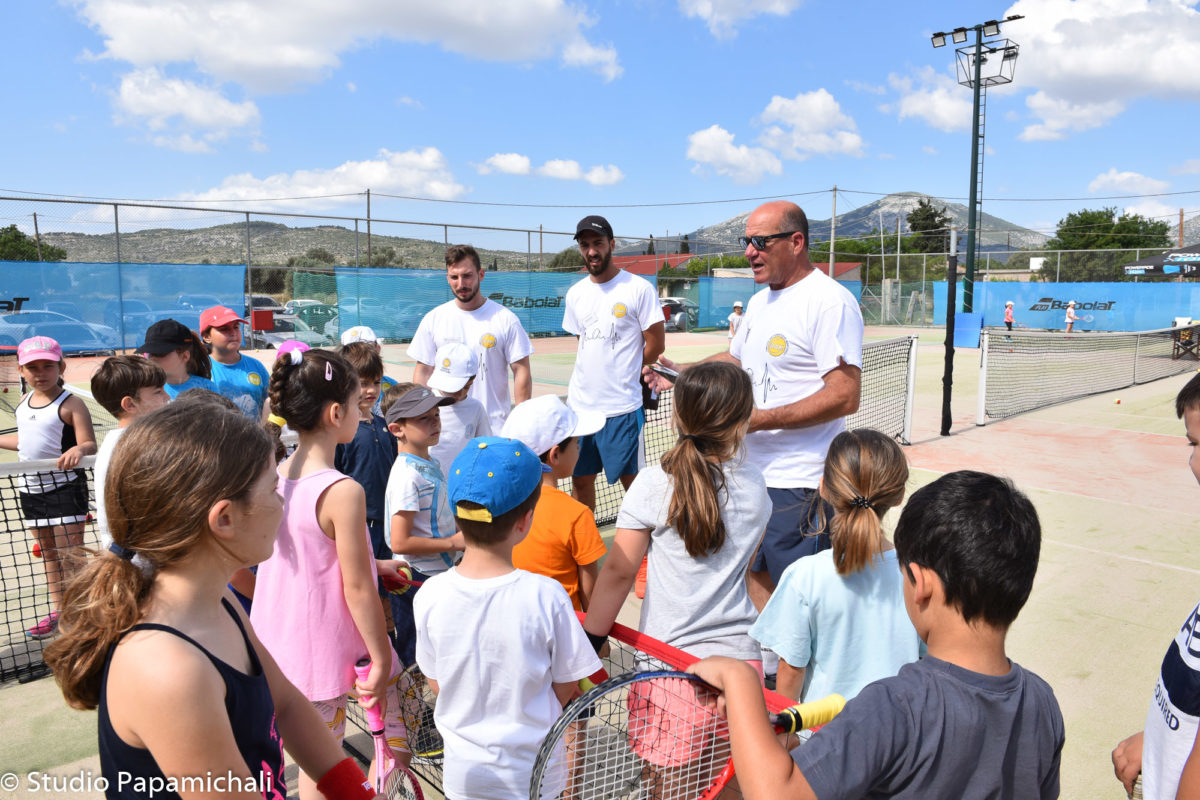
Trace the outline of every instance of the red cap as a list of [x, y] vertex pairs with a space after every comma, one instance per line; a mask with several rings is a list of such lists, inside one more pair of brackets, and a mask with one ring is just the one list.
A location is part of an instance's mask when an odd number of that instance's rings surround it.
[[238, 316], [232, 309], [222, 306], [217, 306], [206, 309], [200, 316], [199, 325], [202, 333], [213, 327], [220, 327], [229, 323], [235, 321], [245, 324], [246, 320]]

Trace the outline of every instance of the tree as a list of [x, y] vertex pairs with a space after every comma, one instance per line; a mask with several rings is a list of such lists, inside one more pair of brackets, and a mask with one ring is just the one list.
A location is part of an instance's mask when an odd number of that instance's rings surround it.
[[324, 247], [314, 247], [305, 252], [305, 257], [320, 263], [333, 264], [337, 261], [336, 257]]
[[689, 236], [686, 234], [684, 234], [680, 246], [680, 254], [690, 254], [690, 249]]
[[[16, 225], [12, 224], [0, 230], [0, 260], [11, 261], [39, 261], [39, 256], [37, 242], [19, 230]], [[64, 249], [43, 243], [41, 247], [41, 261], [64, 261], [68, 255]]]
[[550, 262], [549, 267], [552, 270], [561, 270], [565, 271], [570, 269], [584, 266], [585, 262], [582, 254], [577, 247], [572, 246], [565, 249], [556, 254]]
[[1116, 281], [1125, 279], [1123, 265], [1135, 258], [1137, 248], [1170, 248], [1167, 222], [1150, 220], [1139, 214], [1123, 214], [1118, 216], [1115, 206], [1101, 209], [1086, 209], [1069, 214], [1059, 221], [1055, 236], [1046, 243], [1046, 249], [1070, 251], [1112, 251], [1108, 252], [1065, 252], [1061, 254], [1060, 281]]
[[944, 207], [936, 209], [928, 199], [921, 199], [916, 207], [905, 217], [911, 233], [909, 245], [910, 252], [933, 253], [946, 253], [949, 248], [949, 231], [951, 220]]
[[646, 255], [655, 255], [654, 239], [653, 235], [650, 235], [648, 244], [646, 249], [644, 253]]

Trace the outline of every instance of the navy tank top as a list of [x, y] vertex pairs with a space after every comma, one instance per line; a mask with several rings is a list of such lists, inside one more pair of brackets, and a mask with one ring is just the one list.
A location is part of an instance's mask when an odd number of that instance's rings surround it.
[[[259, 791], [264, 798], [286, 798], [282, 742], [276, 729], [274, 703], [260, 662], [239, 617], [227, 600], [222, 599], [222, 604], [238, 626], [250, 658], [252, 673], [246, 674], [218, 659], [193, 639], [175, 628], [153, 623], [143, 623], [132, 626], [126, 633], [138, 630], [160, 630], [179, 637], [203, 652], [220, 674], [225, 684], [225, 708], [241, 754], [245, 761], [255, 785], [244, 783], [241, 788]], [[106, 657], [98, 707], [98, 731], [101, 771], [108, 783], [106, 797], [144, 800], [153, 785], [159, 787], [154, 797], [179, 798], [177, 791], [163, 791], [164, 784], [150, 781], [165, 781], [163, 773], [148, 750], [131, 746], [119, 737], [112, 726], [107, 707], [107, 678], [115, 643]], [[228, 781], [228, 776], [212, 774], [207, 788], [211, 791], [221, 791], [218, 780]]]

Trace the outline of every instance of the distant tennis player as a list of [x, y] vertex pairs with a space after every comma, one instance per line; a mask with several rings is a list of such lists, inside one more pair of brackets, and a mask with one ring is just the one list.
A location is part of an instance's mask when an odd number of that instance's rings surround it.
[[1066, 331], [1068, 333], [1072, 332], [1074, 323], [1081, 318], [1075, 313], [1075, 301], [1071, 300], [1068, 304], [1065, 315]]

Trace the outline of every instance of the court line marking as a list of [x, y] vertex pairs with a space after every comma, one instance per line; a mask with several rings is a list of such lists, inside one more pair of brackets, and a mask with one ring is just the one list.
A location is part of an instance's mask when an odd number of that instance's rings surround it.
[[1200, 575], [1200, 570], [1136, 557], [1119, 554], [1079, 545], [1072, 544], [1051, 539], [1043, 539], [1044, 542], [1096, 555], [1143, 564], [1157, 568], [1169, 569], [1194, 575]]

